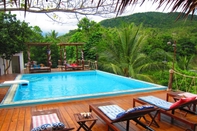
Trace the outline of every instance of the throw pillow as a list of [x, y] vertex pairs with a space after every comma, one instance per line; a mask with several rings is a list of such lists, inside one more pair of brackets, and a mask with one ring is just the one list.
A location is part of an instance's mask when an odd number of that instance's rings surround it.
[[196, 99], [196, 97], [195, 96], [191, 96], [193, 97], [182, 98], [177, 101], [170, 106], [170, 109], [173, 109], [179, 106], [188, 102]]
[[152, 105], [142, 105], [140, 106], [135, 107], [131, 108], [130, 108], [127, 110], [118, 114], [116, 117], [117, 118], [121, 117], [126, 114], [131, 113], [135, 113], [133, 112], [138, 111], [146, 109], [154, 108], [154, 106]]
[[60, 130], [64, 128], [65, 126], [63, 123], [59, 122], [55, 123], [52, 123], [52, 129], [55, 130]]
[[49, 124], [44, 124], [38, 127], [33, 128], [31, 131], [47, 131], [56, 130], [60, 130], [65, 128], [65, 125], [63, 123], [59, 122], [55, 123]]

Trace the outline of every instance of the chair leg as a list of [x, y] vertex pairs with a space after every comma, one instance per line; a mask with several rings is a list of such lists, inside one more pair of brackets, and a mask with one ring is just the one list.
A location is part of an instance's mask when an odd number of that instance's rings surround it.
[[130, 120], [127, 120], [126, 129], [128, 131], [129, 131], [129, 126]]
[[154, 131], [154, 130], [140, 121], [139, 122], [138, 118], [134, 118], [136, 119], [131, 119], [146, 129], [148, 129], [150, 131]]
[[154, 123], [157, 127], [160, 127], [158, 123], [157, 123], [155, 119], [159, 112], [159, 110], [157, 110], [155, 114], [152, 116], [150, 113], [148, 114], [151, 118], [152, 119], [148, 126], [150, 126]]

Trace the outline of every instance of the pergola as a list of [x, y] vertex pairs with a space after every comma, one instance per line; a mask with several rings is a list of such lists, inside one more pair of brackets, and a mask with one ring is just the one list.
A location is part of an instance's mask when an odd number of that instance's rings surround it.
[[[58, 44], [60, 47], [60, 59], [62, 64], [63, 60], [65, 65], [66, 63], [66, 46], [75, 46], [76, 48], [76, 60], [78, 63], [78, 48], [83, 46], [85, 43], [60, 43]], [[83, 50], [81, 51], [82, 55], [82, 61], [84, 59], [83, 52]], [[62, 55], [63, 53], [63, 57], [62, 59]]]
[[31, 62], [31, 60], [30, 53], [31, 55], [30, 51], [30, 47], [33, 46], [46, 46], [47, 48], [47, 66], [50, 67], [51, 67], [52, 63], [51, 60], [51, 56], [50, 43], [26, 43], [26, 44], [28, 47], [28, 52], [27, 50], [28, 56], [28, 63], [30, 66]]

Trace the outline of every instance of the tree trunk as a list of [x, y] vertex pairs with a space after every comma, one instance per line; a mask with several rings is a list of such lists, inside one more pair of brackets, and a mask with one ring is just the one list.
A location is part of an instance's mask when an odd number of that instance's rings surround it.
[[[4, 73], [5, 75], [8, 74], [8, 70], [10, 66], [11, 60], [11, 59], [8, 60], [3, 58]], [[6, 66], [5, 63], [5, 59], [6, 61]]]

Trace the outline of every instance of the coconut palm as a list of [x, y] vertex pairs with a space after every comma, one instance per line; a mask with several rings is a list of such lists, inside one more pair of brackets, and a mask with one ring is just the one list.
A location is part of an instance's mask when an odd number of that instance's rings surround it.
[[[137, 27], [133, 23], [129, 25], [123, 23], [123, 27], [119, 28], [115, 28], [117, 30], [112, 33], [107, 33], [109, 34], [107, 37], [105, 34], [106, 38], [106, 45], [104, 51], [99, 53], [99, 62], [101, 62], [104, 68], [109, 70], [110, 68], [115, 74], [124, 75], [122, 76], [137, 78], [144, 79], [151, 78], [144, 75], [143, 76], [142, 71], [146, 69], [152, 65], [154, 65], [147, 55], [142, 52], [145, 45], [146, 36], [140, 30], [142, 26]], [[113, 35], [110, 36], [110, 34], [115, 34], [112, 36]]]
[[51, 38], [55, 40], [56, 40], [58, 36], [58, 32], [54, 31], [56, 30], [51, 30], [51, 32], [47, 33], [46, 36], [47, 37]]

